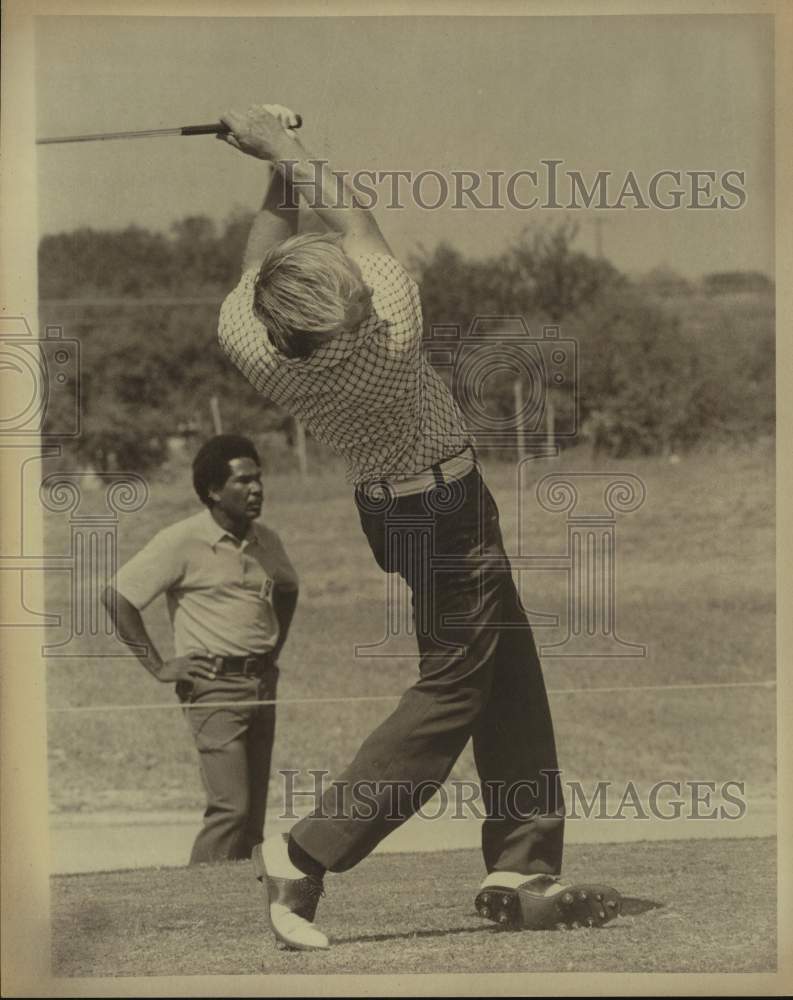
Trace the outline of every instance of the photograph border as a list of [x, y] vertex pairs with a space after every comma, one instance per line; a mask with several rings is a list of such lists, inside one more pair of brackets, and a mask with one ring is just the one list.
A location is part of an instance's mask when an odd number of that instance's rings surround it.
[[[793, 874], [791, 863], [792, 685], [789, 650], [793, 637], [790, 614], [777, 615], [779, 968], [775, 974], [536, 973], [464, 975], [323, 976], [289, 975], [90, 978], [53, 978], [49, 968], [49, 837], [48, 833], [45, 674], [38, 631], [17, 629], [0, 634], [2, 656], [0, 737], [2, 766], [2, 967], [4, 996], [110, 996], [475, 995], [717, 995], [780, 995], [793, 986]], [[227, 3], [222, 10], [208, 3], [62, 3], [9, 0], [3, 4], [1, 251], [3, 316], [25, 317], [34, 331], [38, 324], [36, 268], [38, 242], [35, 141], [34, 17], [44, 15], [223, 17], [423, 15], [610, 16], [618, 15], [769, 14], [776, 18], [776, 258], [778, 415], [777, 422], [777, 608], [793, 607], [790, 571], [793, 541], [787, 510], [793, 490], [790, 443], [793, 429], [790, 383], [793, 372], [793, 227], [782, 222], [793, 218], [793, 199], [788, 166], [793, 160], [793, 2], [748, 2], [727, 0], [711, 3], [659, 2], [535, 2], [483, 4], [437, 3]], [[43, 584], [31, 580], [26, 590], [37, 607], [43, 607]], [[43, 552], [41, 523], [31, 525], [30, 544]]]

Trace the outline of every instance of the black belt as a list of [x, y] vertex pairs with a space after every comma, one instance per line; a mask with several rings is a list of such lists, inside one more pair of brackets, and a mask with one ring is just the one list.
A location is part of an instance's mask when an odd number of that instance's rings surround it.
[[276, 668], [276, 664], [271, 653], [244, 656], [236, 656], [224, 657], [216, 656], [212, 658], [215, 669], [218, 676], [231, 675], [262, 676], [269, 670]]

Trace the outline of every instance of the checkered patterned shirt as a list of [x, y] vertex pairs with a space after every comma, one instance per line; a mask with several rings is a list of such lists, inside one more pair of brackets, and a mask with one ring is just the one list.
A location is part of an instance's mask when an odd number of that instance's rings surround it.
[[253, 312], [254, 283], [259, 268], [248, 270], [220, 308], [219, 341], [225, 353], [255, 389], [295, 415], [314, 436], [347, 459], [349, 479], [356, 484], [382, 479], [400, 481], [460, 452], [471, 442], [463, 417], [449, 390], [423, 356], [421, 307], [417, 285], [392, 256], [372, 252], [356, 259], [365, 282], [373, 291], [370, 316], [356, 329], [338, 335], [305, 358], [287, 358], [273, 345], [263, 324]]

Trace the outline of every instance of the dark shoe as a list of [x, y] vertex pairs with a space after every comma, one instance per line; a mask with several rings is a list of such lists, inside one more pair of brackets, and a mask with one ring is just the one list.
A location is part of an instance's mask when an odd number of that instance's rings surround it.
[[254, 873], [264, 888], [268, 915], [277, 946], [282, 949], [307, 950], [327, 949], [329, 945], [327, 937], [313, 925], [319, 899], [324, 892], [322, 879], [303, 874], [294, 866], [289, 858], [286, 835], [268, 838], [265, 842], [254, 847], [252, 854]]
[[581, 927], [600, 927], [621, 914], [621, 897], [618, 891], [608, 886], [563, 883], [557, 877], [542, 875], [526, 877], [518, 884], [514, 873], [494, 873], [485, 880], [475, 900], [476, 909], [480, 916], [494, 921], [506, 929], [517, 930], [547, 930], [562, 927], [573, 929]]

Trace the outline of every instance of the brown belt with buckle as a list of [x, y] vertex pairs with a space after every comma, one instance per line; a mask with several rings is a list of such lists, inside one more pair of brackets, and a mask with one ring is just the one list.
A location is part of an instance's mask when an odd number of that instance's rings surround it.
[[274, 669], [276, 665], [271, 653], [266, 653], [246, 656], [212, 657], [217, 676], [239, 675], [261, 677], [269, 670]]

